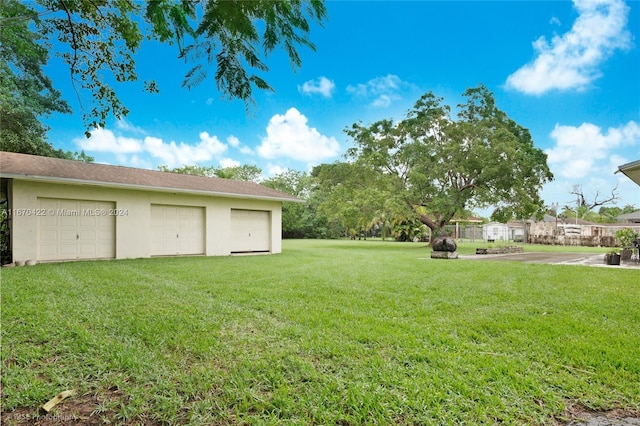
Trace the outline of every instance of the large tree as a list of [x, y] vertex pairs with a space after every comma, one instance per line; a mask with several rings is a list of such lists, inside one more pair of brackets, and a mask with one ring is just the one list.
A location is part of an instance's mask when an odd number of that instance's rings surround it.
[[0, 150], [4, 151], [63, 158], [72, 158], [90, 161], [91, 157], [54, 148], [46, 139], [47, 126], [41, 120], [55, 113], [69, 113], [70, 109], [43, 70], [49, 57], [48, 51], [41, 43], [41, 36], [33, 31], [29, 26], [29, 22], [38, 22], [39, 18], [35, 12], [18, 0], [2, 0], [0, 4], [0, 85]]
[[366, 126], [358, 122], [345, 130], [355, 143], [347, 153], [351, 159], [375, 170], [395, 188], [386, 195], [402, 201], [419, 216], [420, 220], [432, 230], [432, 236], [437, 236], [455, 215], [468, 208], [496, 206], [502, 214], [521, 218], [542, 212], [545, 206], [539, 195], [542, 185], [553, 178], [546, 162], [546, 155], [535, 146], [528, 130], [517, 123], [497, 107], [492, 93], [484, 85], [464, 91], [465, 103], [457, 106], [458, 114], [452, 116], [450, 107], [430, 92], [422, 96], [402, 121], [382, 120]]
[[[323, 0], [252, 1], [236, 0], [156, 0], [150, 1], [108, 0], [35, 0], [24, 4], [22, 12], [10, 19], [23, 21], [25, 28], [41, 37], [40, 44], [46, 48], [55, 47], [56, 55], [69, 65], [70, 77], [83, 107], [87, 132], [98, 126], [104, 126], [108, 116], [122, 117], [128, 113], [127, 107], [119, 100], [114, 83], [137, 81], [135, 57], [145, 38], [176, 46], [176, 56], [192, 65], [182, 85], [192, 87], [208, 78], [210, 68], [216, 84], [223, 97], [244, 100], [248, 105], [253, 101], [253, 88], [272, 90], [261, 74], [269, 70], [264, 59], [275, 49], [281, 46], [288, 56], [293, 69], [301, 65], [299, 46], [314, 47], [308, 38], [311, 21], [322, 22], [326, 14]], [[144, 81], [145, 90], [155, 92], [159, 89], [154, 81]], [[3, 36], [11, 36], [12, 26]], [[3, 16], [2, 27], [9, 18]]]

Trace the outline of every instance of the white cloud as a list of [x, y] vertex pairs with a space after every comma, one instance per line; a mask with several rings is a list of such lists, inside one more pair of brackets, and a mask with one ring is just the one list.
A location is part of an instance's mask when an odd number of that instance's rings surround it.
[[270, 177], [275, 176], [276, 176], [283, 173], [288, 170], [287, 168], [283, 168], [280, 166], [269, 163], [266, 168], [266, 175]]
[[[142, 139], [138, 137], [127, 137], [115, 134], [112, 130], [101, 128], [95, 128], [90, 138], [79, 138], [73, 139], [77, 146], [88, 152], [99, 152], [115, 154], [119, 162], [138, 167], [147, 167], [150, 163], [143, 157], [148, 154], [162, 162], [160, 163], [172, 167], [180, 167], [184, 165], [191, 165], [201, 162], [209, 161], [227, 150], [227, 146], [215, 136], [210, 136], [207, 131], [199, 133], [199, 142], [195, 144], [188, 144], [183, 142], [177, 143], [173, 141], [167, 143], [161, 138], [154, 136], [146, 136]], [[116, 127], [140, 133], [127, 126], [117, 126]], [[126, 154], [135, 154], [128, 159]]]
[[228, 158], [223, 158], [219, 163], [222, 168], [234, 167], [238, 167], [242, 164], [241, 163], [235, 160]]
[[139, 139], [120, 136], [116, 135], [110, 130], [102, 128], [95, 128], [91, 134], [91, 138], [77, 138], [73, 141], [83, 150], [97, 152], [109, 152], [117, 154], [136, 153], [143, 151], [142, 144]]
[[351, 93], [357, 96], [363, 96], [361, 97], [367, 96], [367, 85], [365, 84], [360, 83], [354, 86], [350, 85], [347, 86], [347, 92]]
[[156, 167], [151, 164], [148, 160], [144, 158], [140, 158], [139, 156], [134, 154], [128, 159], [124, 156], [125, 158], [120, 160], [120, 163], [129, 165], [133, 167], [145, 169], [152, 169]]
[[233, 147], [238, 147], [240, 144], [240, 140], [236, 137], [233, 135], [229, 135], [226, 140], [229, 145]]
[[184, 143], [184, 142], [177, 143], [173, 141], [166, 143], [160, 138], [148, 136], [144, 138], [144, 149], [153, 156], [162, 160], [164, 164], [170, 167], [179, 167], [185, 165], [192, 165], [200, 162], [209, 161], [216, 156], [225, 152], [228, 147], [218, 140], [217, 136], [210, 136], [207, 131], [199, 133], [200, 142], [194, 145]]
[[411, 84], [403, 81], [396, 75], [389, 74], [383, 77], [377, 77], [366, 82], [347, 86], [347, 91], [355, 96], [365, 98], [375, 98], [370, 104], [375, 107], [387, 107], [395, 100], [401, 99], [400, 93], [404, 90], [412, 88]]
[[269, 159], [280, 157], [288, 157], [300, 161], [317, 161], [336, 156], [339, 152], [340, 148], [339, 144], [335, 138], [322, 135], [317, 129], [308, 126], [306, 117], [295, 108], [291, 108], [283, 115], [276, 114], [270, 120], [266, 128], [267, 136], [262, 141], [257, 151], [261, 157]]
[[624, 125], [617, 128], [610, 128], [604, 133], [600, 127], [590, 123], [584, 123], [578, 127], [556, 125], [550, 135], [556, 142], [554, 147], [546, 151], [548, 158], [548, 162], [554, 174], [567, 178], [581, 178], [599, 171], [606, 174], [613, 173], [616, 169], [620, 158], [614, 151], [620, 147], [632, 145], [640, 145], [640, 125], [633, 120]]
[[556, 17], [555, 16], [551, 18], [549, 22], [550, 24], [561, 25], [561, 21]]
[[255, 155], [255, 154], [254, 150], [250, 147], [242, 144], [239, 139], [239, 138], [233, 135], [229, 135], [226, 140], [228, 145], [239, 150], [241, 154], [248, 155]]
[[382, 94], [384, 95], [380, 95], [377, 99], [373, 101], [372, 106], [377, 107], [386, 107], [390, 105], [391, 104], [391, 100], [390, 96], [386, 95]]
[[125, 119], [121, 119], [116, 121], [116, 128], [119, 130], [133, 133], [142, 134], [146, 134], [146, 131], [140, 127], [136, 126], [135, 126], [129, 122]]
[[537, 56], [533, 62], [523, 66], [507, 78], [507, 86], [524, 93], [538, 95], [554, 89], [559, 90], [583, 89], [600, 76], [599, 66], [618, 49], [628, 49], [631, 44], [631, 36], [626, 27], [629, 8], [622, 0], [574, 0], [574, 6], [579, 14], [570, 31], [560, 36], [554, 36], [549, 43], [544, 36], [532, 43]]
[[243, 154], [248, 155], [254, 155], [255, 153], [253, 149], [251, 147], [247, 146], [243, 146], [240, 148], [240, 152]]
[[359, 96], [378, 95], [396, 91], [398, 90], [403, 82], [397, 75], [390, 74], [383, 77], [377, 77], [368, 81], [368, 82], [364, 84], [360, 83], [355, 86], [350, 85], [347, 87], [347, 91]]
[[302, 93], [309, 95], [315, 94], [319, 94], [326, 98], [330, 98], [335, 87], [335, 83], [322, 75], [318, 80], [310, 80], [305, 82], [302, 86], [298, 86], [298, 90]]

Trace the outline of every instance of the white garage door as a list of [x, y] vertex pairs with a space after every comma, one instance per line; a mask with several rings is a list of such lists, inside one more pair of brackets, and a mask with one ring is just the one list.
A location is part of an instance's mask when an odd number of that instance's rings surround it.
[[269, 211], [260, 211], [231, 209], [231, 253], [250, 252], [269, 252], [271, 248], [271, 217]]
[[204, 207], [195, 207], [164, 205], [151, 205], [151, 256], [182, 255], [197, 255], [204, 254], [204, 239], [205, 235], [204, 218]]
[[61, 199], [38, 198], [39, 210], [43, 214], [38, 217], [38, 260], [62, 260], [115, 258], [115, 215], [111, 214], [115, 207], [115, 203], [111, 202]]

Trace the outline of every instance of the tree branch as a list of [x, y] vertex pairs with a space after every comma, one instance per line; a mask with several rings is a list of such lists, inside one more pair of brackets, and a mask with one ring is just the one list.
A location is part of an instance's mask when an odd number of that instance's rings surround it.
[[78, 43], [76, 34], [74, 24], [72, 20], [71, 13], [68, 8], [64, 0], [60, 0], [60, 3], [63, 9], [67, 16], [67, 20], [69, 25], [69, 29], [72, 39], [71, 46], [73, 50], [73, 59], [70, 65], [70, 77], [75, 94], [82, 109], [82, 102], [76, 85], [74, 76], [76, 73], [76, 67], [78, 60]]
[[616, 192], [618, 187], [617, 183], [616, 185], [611, 191], [611, 197], [599, 201], [598, 198], [601, 195], [599, 190], [596, 191], [594, 198], [592, 202], [588, 202], [583, 192], [581, 185], [573, 185], [572, 189], [569, 193], [578, 197], [579, 207], [585, 207], [588, 211], [592, 211], [594, 208], [608, 204], [615, 204], [619, 198]]

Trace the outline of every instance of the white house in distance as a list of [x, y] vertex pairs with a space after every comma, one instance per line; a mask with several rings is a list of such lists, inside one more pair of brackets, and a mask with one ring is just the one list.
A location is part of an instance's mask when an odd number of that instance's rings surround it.
[[505, 241], [514, 240], [523, 241], [524, 237], [524, 226], [522, 223], [512, 222], [507, 223], [491, 222], [482, 226], [483, 239], [489, 241]]
[[143, 258], [157, 256], [196, 255], [214, 256], [241, 253], [281, 253], [281, 223], [282, 201], [301, 202], [297, 198], [252, 182], [187, 175], [11, 153], [0, 152], [1, 198], [8, 200], [9, 228], [13, 261], [59, 261], [63, 260]]

